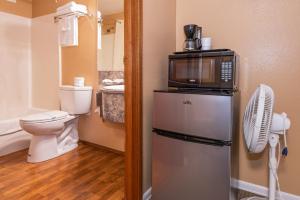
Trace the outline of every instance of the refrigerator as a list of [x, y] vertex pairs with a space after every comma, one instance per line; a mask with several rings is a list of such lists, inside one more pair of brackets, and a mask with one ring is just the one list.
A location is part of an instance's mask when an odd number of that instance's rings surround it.
[[236, 131], [238, 103], [238, 95], [234, 92], [218, 92], [208, 91], [204, 92], [194, 91], [154, 91], [153, 123], [152, 152], [152, 200], [229, 200], [231, 189], [230, 185], [232, 162], [232, 147]]

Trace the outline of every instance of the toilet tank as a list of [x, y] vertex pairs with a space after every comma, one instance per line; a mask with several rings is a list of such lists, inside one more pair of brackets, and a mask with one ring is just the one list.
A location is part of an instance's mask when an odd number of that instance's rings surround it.
[[92, 87], [88, 86], [83, 87], [67, 86], [61, 86], [60, 89], [60, 96], [61, 110], [73, 115], [86, 114], [90, 112], [92, 96]]

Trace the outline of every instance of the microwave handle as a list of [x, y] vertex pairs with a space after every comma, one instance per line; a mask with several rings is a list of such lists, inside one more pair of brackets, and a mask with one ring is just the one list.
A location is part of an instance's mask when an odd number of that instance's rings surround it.
[[193, 84], [191, 83], [196, 83], [196, 80], [194, 79], [189, 79], [189, 81], [188, 79], [189, 83]]
[[202, 58], [200, 58], [198, 62], [200, 62], [198, 64], [199, 66], [198, 71], [199, 69], [198, 74], [199, 83], [201, 86], [202, 82], [202, 71], [203, 73], [202, 69], [203, 71], [202, 67], [203, 61], [202, 63]]
[[172, 80], [169, 80], [169, 82], [176, 83], [176, 84], [189, 85], [193, 86], [196, 84], [192, 83], [184, 83]]

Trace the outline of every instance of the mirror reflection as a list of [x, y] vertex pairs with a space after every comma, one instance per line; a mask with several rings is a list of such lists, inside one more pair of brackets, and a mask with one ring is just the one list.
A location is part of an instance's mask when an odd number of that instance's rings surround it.
[[98, 71], [124, 71], [123, 57], [124, 59], [124, 8], [123, 10], [124, 4], [124, 0], [113, 0], [115, 1], [107, 0], [99, 0], [98, 7], [98, 59], [97, 65]]
[[99, 103], [100, 116], [104, 122], [110, 122], [120, 124], [124, 124], [125, 120], [124, 87], [124, 62], [123, 64], [124, 53], [124, 0], [98, 0], [98, 38], [97, 61], [97, 66], [99, 78], [99, 86], [100, 90], [97, 94], [97, 99]]

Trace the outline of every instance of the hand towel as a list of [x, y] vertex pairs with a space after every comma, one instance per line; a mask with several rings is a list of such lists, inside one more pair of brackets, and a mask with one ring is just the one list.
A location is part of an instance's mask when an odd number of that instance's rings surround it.
[[62, 47], [73, 46], [78, 46], [78, 18], [75, 16], [69, 16], [62, 18], [59, 22], [59, 42]]

